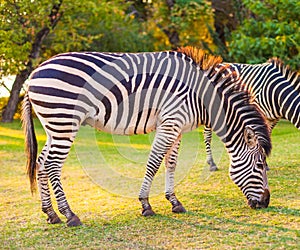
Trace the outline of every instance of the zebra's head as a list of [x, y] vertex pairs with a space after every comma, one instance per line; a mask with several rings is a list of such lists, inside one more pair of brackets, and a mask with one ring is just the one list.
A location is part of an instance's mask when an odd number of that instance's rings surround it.
[[246, 197], [251, 208], [261, 208], [268, 207], [270, 199], [270, 195], [266, 171], [267, 169], [266, 156], [271, 152], [270, 131], [265, 118], [258, 106], [253, 102], [251, 93], [245, 90], [243, 81], [240, 79], [239, 71], [237, 71], [228, 64], [222, 64], [222, 58], [208, 55], [204, 51], [191, 47], [184, 47], [176, 50], [191, 58], [200, 69], [205, 71], [205, 75], [211, 80], [203, 88], [199, 88], [199, 103], [204, 106], [204, 113], [208, 115], [203, 119], [206, 126], [211, 128], [221, 139], [225, 144], [231, 159], [230, 172], [230, 176], [234, 183], [238, 185]]
[[263, 128], [259, 131], [255, 130], [250, 126], [245, 126], [241, 140], [241, 145], [244, 145], [239, 149], [241, 149], [236, 155], [232, 155], [231, 159], [230, 176], [234, 183], [239, 186], [239, 187], [246, 197], [248, 201], [248, 205], [252, 208], [264, 208], [268, 207], [270, 199], [270, 193], [268, 185], [267, 172], [266, 174], [267, 168], [266, 157], [270, 152], [269, 136], [267, 131], [263, 131], [267, 134], [261, 134], [262, 130], [266, 130]]

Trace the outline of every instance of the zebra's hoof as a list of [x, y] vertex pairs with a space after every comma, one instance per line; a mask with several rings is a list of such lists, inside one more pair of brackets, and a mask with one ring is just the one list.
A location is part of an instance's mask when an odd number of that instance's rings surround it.
[[58, 217], [59, 216], [55, 214], [54, 216], [50, 217], [48, 217], [47, 222], [47, 223], [52, 224], [57, 224], [62, 223], [61, 219]]
[[77, 218], [79, 217], [75, 215], [73, 216], [69, 219], [68, 220], [67, 222], [67, 226], [72, 227], [74, 226], [78, 226], [82, 225], [82, 224], [79, 218]]
[[145, 209], [142, 211], [142, 215], [146, 217], [148, 216], [152, 216], [155, 215], [154, 211], [151, 209]]
[[210, 165], [210, 171], [213, 172], [218, 170], [218, 167], [216, 165], [212, 165], [211, 167]]
[[186, 209], [180, 204], [180, 205], [175, 206], [172, 208], [172, 212], [175, 213], [186, 213]]

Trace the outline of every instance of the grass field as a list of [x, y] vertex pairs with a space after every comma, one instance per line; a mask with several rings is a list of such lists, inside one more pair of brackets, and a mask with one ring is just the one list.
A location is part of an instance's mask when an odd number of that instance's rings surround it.
[[[248, 207], [244, 196], [228, 177], [229, 160], [224, 148], [215, 137], [213, 141], [214, 149], [220, 170], [212, 174], [208, 172], [205, 162], [204, 144], [201, 133], [197, 131], [185, 134], [179, 160], [178, 173], [177, 195], [188, 211], [184, 214], [172, 214], [169, 202], [165, 200], [163, 190], [164, 169], [162, 167], [153, 186], [151, 200], [152, 206], [157, 215], [146, 219], [140, 215], [141, 209], [137, 196], [144, 171], [144, 166], [153, 136], [114, 137], [83, 127], [63, 168], [62, 180], [68, 200], [73, 210], [83, 222], [83, 226], [69, 229], [66, 224], [50, 225], [46, 224], [46, 217], [41, 210], [39, 196], [30, 194], [29, 183], [25, 174], [24, 140], [19, 120], [11, 124], [0, 124], [0, 249], [7, 249], [203, 249], [207, 248], [220, 249], [300, 249], [300, 132], [289, 123], [284, 121], [280, 122], [272, 133], [273, 150], [268, 162], [270, 169], [268, 175], [271, 192], [271, 202], [267, 209], [253, 210]], [[40, 125], [36, 121], [36, 127], [40, 151], [45, 140], [45, 136]]]

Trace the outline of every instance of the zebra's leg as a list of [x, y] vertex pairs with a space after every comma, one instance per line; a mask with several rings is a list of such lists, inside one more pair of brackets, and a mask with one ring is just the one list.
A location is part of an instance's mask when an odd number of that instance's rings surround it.
[[61, 172], [62, 166], [69, 153], [73, 140], [67, 137], [65, 138], [57, 138], [52, 140], [49, 152], [45, 166], [51, 184], [54, 192], [58, 207], [59, 212], [64, 215], [67, 219], [67, 226], [77, 226], [82, 224], [79, 218], [71, 210], [66, 198], [61, 182]]
[[165, 157], [166, 175], [166, 187], [165, 196], [167, 200], [169, 200], [172, 205], [172, 212], [177, 213], [183, 213], [187, 211], [185, 209], [175, 195], [174, 188], [174, 176], [177, 163], [178, 154], [178, 150], [180, 145], [181, 139], [181, 134], [174, 143], [168, 152]]
[[60, 219], [54, 210], [52, 205], [49, 187], [48, 182], [48, 176], [44, 166], [45, 162], [45, 160], [48, 155], [49, 149], [48, 145], [51, 143], [48, 136], [48, 141], [45, 145], [39, 157], [37, 162], [38, 166], [37, 175], [38, 186], [41, 199], [42, 207], [42, 211], [48, 215], [47, 221], [48, 223], [53, 224], [61, 223]]
[[139, 195], [139, 199], [141, 203], [142, 207], [142, 216], [150, 216], [155, 214], [153, 211], [151, 206], [149, 202], [149, 198], [150, 190], [153, 179], [159, 168], [161, 164], [162, 160], [165, 155], [169, 150], [176, 140], [180, 133], [179, 128], [174, 122], [166, 122], [157, 128], [155, 138], [152, 145], [152, 149], [151, 149], [146, 168], [146, 172], [144, 178]]
[[213, 157], [211, 149], [211, 145], [212, 133], [211, 128], [205, 126], [204, 129], [204, 138], [206, 149], [206, 153], [207, 161], [208, 165], [209, 163], [210, 171], [214, 171], [218, 170], [218, 169], [213, 159]]
[[49, 188], [48, 181], [48, 176], [46, 172], [45, 171], [41, 171], [39, 170], [37, 175], [40, 194], [42, 202], [42, 211], [47, 214], [48, 218], [47, 217], [47, 222], [50, 224], [55, 224], [60, 223], [62, 222], [54, 210], [52, 206]]

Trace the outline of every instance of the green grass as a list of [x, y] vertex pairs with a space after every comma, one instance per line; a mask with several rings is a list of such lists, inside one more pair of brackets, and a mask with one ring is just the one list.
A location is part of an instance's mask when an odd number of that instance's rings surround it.
[[[164, 170], [162, 166], [152, 190], [151, 203], [157, 215], [146, 219], [140, 215], [140, 204], [137, 198], [147, 156], [153, 136], [118, 137], [96, 132], [83, 126], [63, 169], [62, 180], [68, 200], [73, 210], [83, 222], [83, 226], [69, 229], [66, 224], [50, 225], [46, 224], [46, 217], [42, 212], [38, 195], [31, 196], [28, 182], [25, 172], [24, 140], [20, 122], [16, 121], [12, 124], [0, 124], [0, 249], [159, 249], [202, 249], [206, 248], [221, 249], [300, 249], [300, 177], [299, 173], [300, 159], [300, 132], [287, 122], [281, 121], [272, 133], [273, 151], [267, 162], [271, 169], [268, 173], [271, 196], [270, 206], [266, 209], [253, 210], [248, 207], [244, 196], [228, 177], [229, 160], [224, 148], [216, 138], [213, 139], [214, 151], [218, 159], [219, 171], [210, 174], [205, 163], [205, 152], [201, 133], [196, 131], [185, 134], [179, 160], [178, 173], [177, 195], [188, 211], [186, 214], [172, 214], [169, 202], [165, 200], [163, 190]], [[40, 125], [36, 121], [36, 127], [40, 151], [45, 140], [45, 136]]]

